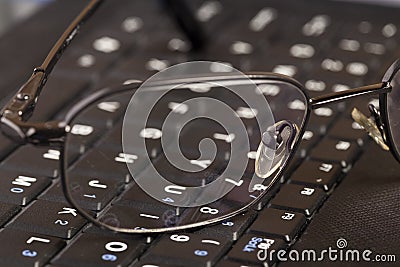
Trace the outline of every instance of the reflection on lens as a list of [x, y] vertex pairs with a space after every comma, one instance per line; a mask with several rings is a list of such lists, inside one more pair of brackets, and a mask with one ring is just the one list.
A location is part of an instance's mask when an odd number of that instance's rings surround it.
[[263, 133], [259, 147], [257, 151], [257, 156], [255, 164], [255, 174], [261, 178], [267, 178], [270, 174], [270, 165], [269, 163], [273, 161], [275, 154], [276, 149], [276, 145], [275, 132], [270, 130], [267, 130], [267, 131]]
[[[258, 199], [271, 185], [275, 180], [274, 176], [262, 178], [255, 175], [255, 160], [262, 132], [269, 128], [275, 134], [275, 122], [287, 120], [300, 127], [305, 121], [306, 109], [294, 109], [288, 103], [301, 101], [304, 107], [307, 103], [304, 94], [295, 85], [275, 79], [256, 78], [252, 80], [233, 70], [231, 74], [215, 75], [206, 78], [202, 74], [190, 79], [173, 80], [169, 77], [157, 77], [157, 81], [144, 84], [144, 90], [130, 90], [102, 98], [83, 109], [69, 124], [77, 129], [69, 133], [66, 140], [64, 159], [68, 166], [65, 179], [71, 200], [92, 218], [101, 224], [125, 231], [161, 231], [205, 224], [235, 214]], [[265, 150], [261, 173], [269, 173], [274, 162], [277, 145], [275, 138], [264, 136], [264, 142], [270, 150]], [[174, 75], [182, 77], [182, 73], [174, 69]]]

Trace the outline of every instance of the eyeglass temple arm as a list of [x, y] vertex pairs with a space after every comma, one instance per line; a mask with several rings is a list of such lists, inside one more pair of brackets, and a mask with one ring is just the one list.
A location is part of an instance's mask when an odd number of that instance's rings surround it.
[[370, 95], [390, 92], [391, 86], [389, 82], [380, 83], [359, 87], [339, 92], [324, 95], [315, 97], [310, 99], [309, 103], [312, 109], [315, 109], [331, 103], [340, 102], [353, 97], [365, 95]]
[[18, 91], [10, 101], [5, 106], [1, 111], [1, 117], [0, 124], [2, 132], [14, 140], [23, 143], [28, 141], [33, 143], [48, 142], [61, 138], [66, 133], [65, 125], [62, 125], [58, 122], [34, 123], [26, 122], [32, 114], [35, 107], [42, 88], [45, 84], [48, 76], [63, 53], [77, 34], [80, 28], [90, 17], [103, 2], [105, 0], [92, 0], [80, 13], [68, 27], [61, 36], [50, 51], [40, 67], [35, 68], [31, 76], [26, 83], [22, 85]]
[[51, 72], [53, 68], [65, 50], [69, 45], [74, 38], [79, 32], [80, 28], [93, 14], [104, 1], [105, 0], [92, 0], [80, 13], [73, 21], [59, 38], [56, 43], [53, 47], [40, 67], [36, 68], [37, 71], [43, 71], [47, 76]]
[[384, 93], [390, 92], [392, 88], [390, 84], [392, 80], [397, 73], [400, 69], [400, 57], [394, 61], [385, 73], [381, 83], [374, 84], [366, 86], [356, 88], [340, 92], [320, 96], [310, 99], [309, 102], [311, 108], [315, 109], [330, 103], [339, 102], [347, 99], [348, 98], [364, 95], [368, 95]]

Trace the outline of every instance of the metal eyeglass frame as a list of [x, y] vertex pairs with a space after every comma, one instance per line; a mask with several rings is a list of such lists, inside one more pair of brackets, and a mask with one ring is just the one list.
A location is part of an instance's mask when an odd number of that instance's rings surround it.
[[[105, 97], [115, 94], [134, 90], [139, 87], [140, 83], [124, 85], [114, 88], [108, 88], [102, 89], [82, 100], [72, 107], [63, 120], [42, 122], [30, 122], [29, 120], [34, 110], [42, 89], [57, 62], [71, 42], [78, 33], [81, 27], [105, 0], [91, 0], [89, 4], [85, 7], [67, 28], [52, 48], [40, 67], [35, 68], [30, 78], [25, 82], [14, 96], [1, 111], [0, 124], [0, 130], [9, 138], [20, 144], [28, 144], [54, 146], [64, 152], [65, 138], [71, 127], [70, 123], [81, 111], [91, 104]], [[281, 81], [294, 85], [302, 92], [307, 100], [304, 120], [287, 161], [279, 170], [270, 186], [272, 186], [285, 171], [303, 135], [312, 110], [331, 103], [342, 101], [358, 96], [379, 94], [380, 114], [374, 113], [377, 122], [377, 126], [381, 131], [382, 137], [397, 161], [400, 161], [400, 155], [393, 141], [390, 129], [387, 110], [387, 95], [392, 89], [391, 81], [400, 68], [400, 58], [390, 66], [385, 75], [382, 82], [335, 93], [309, 98], [302, 84], [289, 77], [274, 73], [247, 73], [248, 77], [252, 79], [263, 79]], [[122, 229], [102, 224], [96, 220], [76, 204], [69, 192], [67, 186], [68, 182], [65, 173], [66, 163], [60, 158], [60, 167], [64, 193], [67, 200], [87, 219], [97, 225], [117, 232], [134, 233], [144, 233], [170, 231], [201, 226], [226, 219], [246, 210], [269, 191], [264, 191], [257, 199], [235, 212], [205, 222], [179, 227], [166, 228], [158, 231], [129, 229]], [[228, 75], [217, 79], [236, 79]]]

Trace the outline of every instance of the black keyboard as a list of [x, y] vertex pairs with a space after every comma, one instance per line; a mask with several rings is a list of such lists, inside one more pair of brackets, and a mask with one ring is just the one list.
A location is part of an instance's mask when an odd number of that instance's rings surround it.
[[[351, 237], [355, 231], [340, 225], [325, 227], [329, 221], [340, 221], [341, 209], [351, 211], [354, 198], [346, 202], [344, 191], [352, 195], [365, 178], [371, 189], [374, 183], [368, 175], [380, 175], [366, 170], [372, 165], [384, 166], [388, 170], [386, 186], [378, 187], [386, 197], [380, 198], [382, 211], [365, 221], [380, 222], [379, 213], [385, 214], [390, 230], [381, 225], [382, 238], [390, 242], [400, 230], [394, 222], [398, 216], [385, 211], [385, 206], [394, 202], [398, 193], [389, 190], [388, 183], [394, 188], [400, 188], [396, 173], [396, 163], [376, 147], [349, 115], [354, 105], [368, 115], [367, 103], [376, 103], [377, 99], [358, 98], [347, 102], [328, 106], [314, 111], [298, 152], [280, 183], [251, 210], [218, 224], [194, 230], [154, 235], [135, 235], [117, 234], [92, 226], [67, 203], [61, 191], [58, 166], [59, 151], [45, 147], [19, 146], [0, 135], [0, 227], [0, 266], [7, 266], [201, 266], [258, 266], [283, 265], [276, 257], [262, 262], [257, 257], [259, 243], [267, 241], [271, 244], [270, 249], [304, 248], [311, 244], [324, 248], [326, 244], [336, 246], [337, 237]], [[73, 103], [97, 89], [131, 80], [144, 80], [159, 71], [174, 64], [195, 60], [208, 60], [224, 62], [242, 71], [269, 71], [288, 75], [303, 83], [311, 97], [380, 81], [384, 71], [400, 53], [399, 8], [315, 0], [231, 1], [227, 0], [187, 1], [199, 21], [205, 37], [204, 47], [193, 51], [189, 41], [160, 1], [119, 1], [107, 2], [87, 24], [57, 65], [43, 92], [32, 120], [46, 120], [62, 117]], [[38, 64], [66, 25], [83, 6], [83, 1], [64, 1], [51, 3], [30, 19], [15, 27], [0, 39], [1, 74], [0, 89], [4, 102], [30, 74], [31, 68]], [[343, 224], [364, 225], [346, 213]], [[148, 198], [144, 192], [137, 190], [141, 203], [144, 207]], [[356, 241], [356, 245], [370, 244], [365, 235]], [[356, 179], [357, 183], [351, 185], [352, 191], [347, 190], [346, 179]], [[98, 208], [112, 200], [112, 194], [98, 203]], [[90, 144], [94, 144], [104, 133], [91, 136]], [[399, 245], [393, 245], [391, 253], [400, 253]], [[116, 171], [110, 166], [104, 166], [104, 171]], [[370, 151], [380, 158], [375, 160]], [[111, 130], [109, 135], [120, 134]], [[366, 236], [369, 231], [361, 229]], [[294, 102], [291, 108], [298, 109]], [[92, 153], [94, 148], [84, 153]]]

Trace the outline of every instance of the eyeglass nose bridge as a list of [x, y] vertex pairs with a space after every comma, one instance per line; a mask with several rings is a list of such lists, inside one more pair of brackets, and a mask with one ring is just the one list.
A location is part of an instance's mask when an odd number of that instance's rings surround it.
[[296, 137], [299, 131], [297, 125], [287, 120], [283, 120], [276, 123], [270, 127], [262, 134], [262, 138], [259, 146], [257, 152], [255, 164], [255, 172], [257, 176], [264, 179], [269, 177], [275, 173], [278, 169], [283, 167], [288, 159], [294, 145]]

